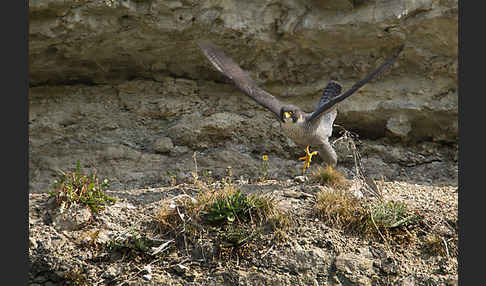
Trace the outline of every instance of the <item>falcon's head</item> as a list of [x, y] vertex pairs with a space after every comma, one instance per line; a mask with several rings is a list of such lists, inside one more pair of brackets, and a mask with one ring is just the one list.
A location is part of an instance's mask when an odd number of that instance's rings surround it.
[[292, 105], [286, 105], [281, 108], [280, 114], [280, 118], [282, 122], [287, 123], [294, 123], [301, 122], [305, 119], [303, 117], [303, 113], [300, 108]]

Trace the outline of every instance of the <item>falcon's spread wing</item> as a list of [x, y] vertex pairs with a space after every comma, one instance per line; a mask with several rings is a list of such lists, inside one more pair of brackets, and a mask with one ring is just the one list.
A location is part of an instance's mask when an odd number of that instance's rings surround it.
[[280, 113], [282, 104], [274, 96], [258, 87], [255, 81], [251, 79], [247, 72], [243, 70], [217, 46], [208, 41], [198, 42], [201, 49], [205, 55], [216, 68], [227, 77], [233, 81], [235, 85], [243, 91], [247, 95], [258, 103], [271, 111], [280, 119]]
[[327, 110], [331, 108], [336, 104], [347, 98], [385, 69], [393, 64], [399, 55], [402, 51], [405, 45], [401, 45], [397, 51], [376, 70], [368, 75], [363, 79], [355, 84], [348, 90], [344, 93], [338, 96], [331, 98], [317, 108], [308, 119], [308, 121], [311, 121], [318, 117], [322, 113]]
[[318, 104], [317, 108], [324, 104], [341, 93], [342, 89], [342, 85], [336, 81], [332, 81], [328, 83], [323, 92], [323, 94]]

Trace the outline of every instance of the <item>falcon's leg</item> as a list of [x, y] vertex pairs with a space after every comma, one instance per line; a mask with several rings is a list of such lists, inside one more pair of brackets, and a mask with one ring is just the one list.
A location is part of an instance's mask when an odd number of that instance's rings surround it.
[[337, 155], [330, 143], [326, 140], [321, 144], [314, 146], [318, 151], [320, 157], [323, 161], [325, 165], [328, 165], [332, 167], [335, 167], [337, 163]]
[[310, 167], [310, 163], [312, 158], [312, 156], [316, 155], [319, 153], [317, 151], [313, 151], [312, 154], [309, 150], [309, 146], [307, 146], [305, 150], [306, 153], [305, 156], [299, 158], [299, 160], [305, 160], [303, 170], [302, 168], [303, 175], [305, 174], [305, 170]]

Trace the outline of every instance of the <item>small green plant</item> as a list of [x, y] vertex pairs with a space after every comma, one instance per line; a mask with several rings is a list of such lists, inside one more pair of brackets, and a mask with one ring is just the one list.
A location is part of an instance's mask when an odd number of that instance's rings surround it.
[[82, 173], [79, 161], [78, 160], [76, 170], [73, 172], [61, 172], [60, 178], [54, 181], [52, 185], [52, 190], [47, 190], [51, 197], [55, 197], [56, 202], [58, 205], [62, 205], [66, 208], [68, 208], [73, 204], [83, 204], [88, 205], [93, 212], [97, 213], [105, 208], [103, 206], [109, 202], [116, 202], [115, 198], [110, 197], [103, 192], [109, 185], [106, 179], [100, 183], [96, 173], [86, 175]]
[[208, 205], [207, 209], [203, 213], [209, 223], [223, 223], [227, 222], [231, 223], [236, 220], [239, 221], [247, 222], [253, 219], [253, 217], [261, 219], [272, 209], [271, 203], [267, 201], [267, 199], [257, 195], [250, 195], [242, 194], [238, 189], [232, 192], [222, 196], [217, 197], [212, 204]]
[[409, 230], [419, 225], [419, 223], [423, 218], [416, 214], [409, 211], [407, 205], [402, 202], [377, 200], [373, 203], [368, 205], [368, 214], [367, 219], [363, 227], [363, 230], [366, 234], [379, 235], [384, 242], [391, 241], [398, 244], [407, 243], [414, 239], [415, 236]]
[[416, 222], [419, 219], [418, 216], [409, 212], [406, 204], [402, 202], [389, 201], [387, 202], [383, 201], [379, 201], [370, 207], [370, 219], [373, 219], [373, 224], [380, 228], [384, 228], [389, 229], [398, 227], [402, 226], [406, 226]]
[[254, 238], [260, 234], [260, 229], [255, 230], [246, 226], [239, 225], [235, 225], [229, 224], [225, 230], [219, 233], [219, 237], [221, 242], [221, 246], [226, 248], [229, 247], [240, 247], [245, 244], [250, 242]]
[[136, 231], [130, 230], [125, 236], [109, 241], [106, 246], [109, 251], [118, 251], [135, 256], [140, 256], [140, 255], [148, 257], [152, 255], [154, 247], [160, 246], [161, 242], [150, 238], [144, 233], [140, 233]]
[[175, 241], [185, 242], [173, 245], [180, 250], [183, 246], [187, 251], [192, 247], [203, 247], [201, 241], [210, 241], [216, 248], [210, 253], [223, 260], [242, 257], [249, 255], [258, 249], [268, 241], [260, 239], [270, 231], [275, 233], [273, 240], [277, 242], [286, 240], [286, 231], [290, 226], [291, 222], [289, 216], [280, 212], [273, 197], [261, 194], [244, 194], [229, 181], [232, 173], [228, 172], [228, 176], [220, 181], [221, 188], [213, 188], [205, 184], [198, 184], [200, 191], [194, 198], [185, 194], [166, 200], [154, 215], [154, 221], [158, 234]]

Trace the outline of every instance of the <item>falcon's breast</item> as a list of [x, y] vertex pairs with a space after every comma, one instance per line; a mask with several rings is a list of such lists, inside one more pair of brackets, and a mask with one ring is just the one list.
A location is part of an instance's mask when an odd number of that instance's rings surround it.
[[282, 122], [281, 125], [282, 130], [285, 136], [289, 137], [296, 145], [304, 146], [309, 145], [308, 141], [309, 142], [313, 136], [313, 132], [310, 127], [308, 123], [304, 121], [299, 122]]

